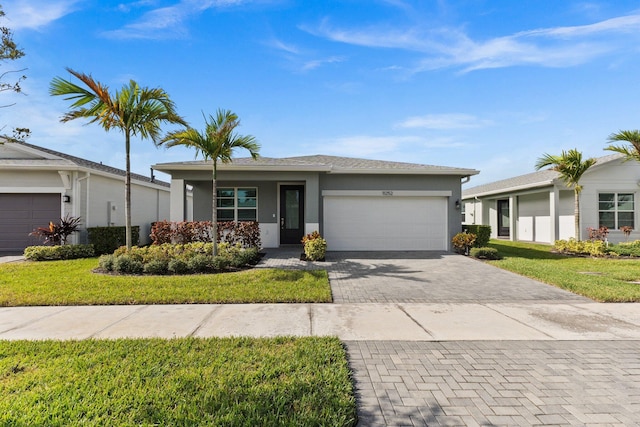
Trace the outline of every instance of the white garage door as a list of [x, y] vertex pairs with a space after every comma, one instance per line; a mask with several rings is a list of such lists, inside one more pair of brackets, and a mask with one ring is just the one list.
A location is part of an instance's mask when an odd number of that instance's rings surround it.
[[323, 201], [323, 213], [324, 233], [329, 250], [448, 250], [447, 213], [447, 197], [355, 196], [324, 196]]

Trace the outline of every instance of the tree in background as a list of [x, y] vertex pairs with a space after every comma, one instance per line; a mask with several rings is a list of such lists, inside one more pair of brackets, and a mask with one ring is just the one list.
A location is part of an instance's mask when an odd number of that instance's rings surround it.
[[[610, 145], [604, 149], [607, 150], [617, 152], [622, 154], [625, 156], [625, 160], [635, 160], [640, 162], [640, 130], [624, 130], [626, 131], [621, 131], [611, 134], [608, 138]], [[613, 144], [617, 142], [625, 142], [629, 144], [615, 145]]]
[[[24, 51], [17, 46], [13, 39], [13, 33], [8, 27], [0, 26], [0, 64], [10, 61], [16, 60], [24, 56]], [[21, 82], [27, 77], [24, 75], [20, 76], [16, 81], [6, 82], [5, 78], [14, 73], [21, 73], [25, 69], [16, 70], [0, 71], [0, 92], [11, 92], [22, 93]], [[6, 138], [10, 140], [21, 140], [29, 136], [30, 132], [28, 128], [22, 128], [18, 127], [13, 129], [13, 138]], [[0, 4], [0, 20], [6, 15], [5, 14]], [[5, 108], [14, 104], [0, 105], [0, 108]]]
[[584, 173], [592, 166], [596, 163], [596, 159], [590, 158], [583, 161], [581, 152], [576, 149], [572, 149], [567, 151], [562, 151], [561, 156], [545, 154], [538, 160], [535, 166], [537, 170], [550, 166], [551, 169], [559, 173], [561, 178], [569, 188], [573, 188], [575, 197], [574, 210], [575, 238], [580, 240], [580, 215], [579, 196], [582, 188], [578, 183]]
[[217, 162], [228, 163], [232, 161], [233, 150], [239, 148], [248, 150], [253, 159], [258, 158], [259, 145], [253, 136], [242, 136], [234, 133], [235, 128], [239, 126], [240, 122], [237, 115], [228, 110], [219, 109], [214, 118], [211, 114], [207, 120], [205, 116], [205, 128], [203, 133], [191, 128], [169, 133], [160, 143], [167, 147], [180, 146], [196, 148], [196, 157], [201, 153], [205, 161], [212, 160], [212, 220], [213, 228], [212, 233], [214, 241], [213, 248], [213, 256], [217, 256]]
[[166, 123], [187, 126], [185, 120], [176, 113], [175, 107], [168, 94], [160, 88], [153, 88], [141, 87], [133, 80], [114, 93], [110, 93], [108, 87], [94, 80], [91, 76], [67, 68], [68, 72], [78, 79], [85, 86], [82, 87], [59, 77], [53, 79], [50, 86], [50, 94], [54, 96], [63, 96], [65, 100], [71, 101], [70, 110], [62, 117], [61, 121], [65, 122], [76, 119], [89, 119], [89, 123], [98, 123], [107, 132], [114, 128], [120, 130], [125, 135], [126, 168], [125, 181], [125, 211], [126, 245], [128, 250], [132, 247], [131, 226], [131, 187], [130, 154], [131, 137], [137, 136], [143, 139], [150, 138], [155, 144], [159, 141], [161, 134], [161, 124]]

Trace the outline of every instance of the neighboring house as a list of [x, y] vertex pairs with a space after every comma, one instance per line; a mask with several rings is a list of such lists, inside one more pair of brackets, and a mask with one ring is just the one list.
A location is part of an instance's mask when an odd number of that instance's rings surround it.
[[[87, 243], [86, 228], [98, 226], [124, 226], [125, 171], [30, 144], [5, 141], [0, 147], [0, 252], [20, 252], [27, 246], [42, 243], [40, 239], [29, 235], [35, 228], [47, 226], [51, 220], [55, 223], [67, 215], [81, 218], [81, 232], [71, 236], [70, 243]], [[140, 226], [140, 243], [148, 242], [151, 222], [169, 218], [169, 184], [132, 173], [132, 225]]]
[[[260, 227], [263, 247], [277, 247], [288, 244], [299, 244], [304, 234], [317, 230], [326, 238], [329, 250], [448, 250], [452, 236], [461, 231], [460, 211], [461, 179], [477, 174], [477, 170], [318, 155], [286, 158], [238, 158], [227, 164], [218, 163], [217, 202], [219, 220], [258, 220]], [[171, 221], [186, 220], [185, 187], [193, 188], [193, 220], [210, 220], [212, 215], [212, 166], [210, 160], [156, 164], [152, 168], [171, 174]]]
[[[556, 240], [575, 237], [574, 214], [574, 190], [567, 187], [557, 173], [551, 169], [536, 172], [466, 189], [462, 192], [464, 224], [482, 224], [492, 226], [492, 238], [550, 243]], [[638, 227], [638, 213], [637, 202], [640, 189], [640, 164], [634, 161], [624, 161], [620, 153], [598, 158], [596, 164], [586, 171], [579, 182], [583, 188], [580, 197], [580, 239], [588, 239], [588, 228], [608, 227], [610, 231], [608, 238], [613, 244], [627, 239], [619, 229], [623, 226]], [[640, 239], [640, 233], [634, 231], [629, 239]]]

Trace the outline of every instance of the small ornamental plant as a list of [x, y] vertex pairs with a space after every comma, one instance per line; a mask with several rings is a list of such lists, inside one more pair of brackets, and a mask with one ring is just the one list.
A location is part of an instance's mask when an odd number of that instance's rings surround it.
[[312, 233], [305, 235], [301, 241], [304, 246], [304, 252], [306, 260], [313, 261], [317, 261], [324, 260], [326, 255], [327, 243], [325, 239], [321, 237], [320, 233], [317, 231], [312, 232]]
[[68, 215], [60, 219], [59, 223], [55, 224], [51, 221], [47, 227], [39, 227], [28, 235], [44, 238], [44, 244], [59, 245], [65, 245], [69, 236], [73, 233], [78, 231], [81, 221], [80, 217], [73, 217]]
[[621, 228], [620, 226], [620, 231], [622, 231], [625, 236], [625, 239], [627, 242], [630, 235], [633, 230], [633, 227], [629, 226], [622, 226]]
[[476, 240], [476, 235], [472, 233], [463, 232], [455, 235], [452, 240], [452, 244], [455, 250], [460, 254], [469, 255], [470, 248], [473, 246]]

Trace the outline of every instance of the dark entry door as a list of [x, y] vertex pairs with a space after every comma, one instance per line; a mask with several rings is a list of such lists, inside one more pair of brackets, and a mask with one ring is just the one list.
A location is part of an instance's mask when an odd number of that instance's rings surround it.
[[503, 237], [510, 237], [510, 219], [509, 202], [508, 198], [503, 200], [498, 200], [497, 203], [498, 225], [498, 236]]
[[304, 186], [300, 185], [282, 185], [280, 188], [280, 244], [299, 244], [304, 234]]

